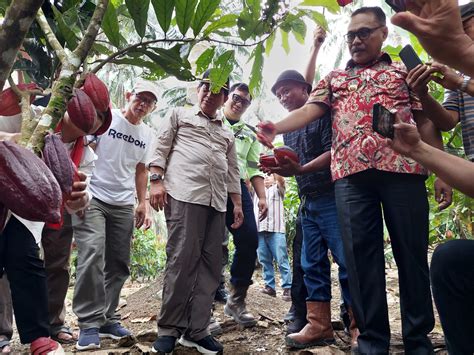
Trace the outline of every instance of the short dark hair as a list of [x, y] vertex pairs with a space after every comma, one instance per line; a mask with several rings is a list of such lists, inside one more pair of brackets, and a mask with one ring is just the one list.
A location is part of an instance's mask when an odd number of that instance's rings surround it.
[[250, 93], [249, 87], [247, 84], [240, 82], [236, 83], [235, 83], [230, 87], [229, 92], [230, 93], [234, 92], [235, 90], [239, 90], [249, 94], [250, 98], [250, 100], [252, 100], [252, 96]]
[[369, 13], [374, 15], [378, 22], [382, 25], [386, 25], [386, 16], [384, 12], [380, 7], [376, 6], [372, 7], [362, 7], [356, 10], [351, 14], [351, 18], [359, 14], [365, 14]]

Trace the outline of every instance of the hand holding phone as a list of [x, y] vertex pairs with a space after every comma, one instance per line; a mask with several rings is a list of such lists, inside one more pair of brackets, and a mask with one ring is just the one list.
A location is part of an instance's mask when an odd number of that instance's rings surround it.
[[395, 120], [395, 114], [392, 113], [387, 109], [377, 102], [373, 107], [373, 121], [372, 126], [374, 131], [378, 133], [384, 137], [393, 139], [394, 135], [394, 127], [393, 127]]
[[408, 71], [412, 70], [417, 66], [423, 63], [416, 53], [412, 46], [411, 45], [407, 45], [400, 51], [399, 55], [401, 59], [405, 65]]

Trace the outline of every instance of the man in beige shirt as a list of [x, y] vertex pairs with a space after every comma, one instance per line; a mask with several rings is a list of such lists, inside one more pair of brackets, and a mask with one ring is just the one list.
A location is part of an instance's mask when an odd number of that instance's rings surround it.
[[210, 334], [208, 328], [214, 294], [219, 284], [227, 197], [231, 198], [234, 205], [234, 228], [239, 228], [243, 221], [241, 198], [240, 178], [234, 142], [234, 136], [224, 124], [218, 110], [227, 99], [229, 82], [216, 93], [212, 92], [207, 70], [198, 87], [198, 106], [190, 108], [175, 108], [160, 124], [156, 152], [150, 165], [151, 177], [150, 203], [156, 209], [164, 209], [168, 226], [167, 259], [164, 280], [162, 305], [158, 323], [158, 338], [153, 345], [152, 352], [169, 353], [173, 351], [177, 338], [182, 345], [196, 348], [201, 352], [205, 351], [215, 353], [222, 351], [223, 347]]

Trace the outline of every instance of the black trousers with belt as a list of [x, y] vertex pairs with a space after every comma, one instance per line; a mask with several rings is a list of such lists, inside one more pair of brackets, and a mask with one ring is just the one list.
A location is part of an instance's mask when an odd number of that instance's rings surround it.
[[424, 181], [424, 176], [417, 175], [386, 172], [370, 169], [336, 181], [336, 199], [341, 229], [355, 317], [361, 334], [358, 339], [359, 351], [363, 354], [388, 354], [390, 339], [390, 333], [386, 292], [383, 228], [384, 219], [389, 233], [394, 257], [398, 267], [403, 340], [406, 354], [433, 354], [432, 345], [427, 335], [434, 328], [434, 318], [431, 298], [427, 257], [428, 239], [428, 217], [429, 209]]

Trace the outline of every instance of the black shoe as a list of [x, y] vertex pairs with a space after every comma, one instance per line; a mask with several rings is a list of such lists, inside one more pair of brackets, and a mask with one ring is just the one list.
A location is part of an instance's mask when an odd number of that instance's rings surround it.
[[151, 348], [151, 352], [153, 353], [157, 353], [161, 355], [171, 354], [173, 351], [175, 347], [177, 338], [172, 336], [159, 336], [155, 342], [153, 344]]
[[186, 347], [191, 347], [195, 348], [202, 354], [221, 354], [223, 351], [223, 346], [210, 335], [209, 335], [204, 338], [198, 341], [192, 340], [183, 336], [179, 340], [180, 344]]
[[295, 318], [291, 321], [290, 321], [287, 327], [286, 333], [288, 334], [299, 333], [304, 327], [307, 323], [307, 320], [304, 318]]
[[290, 308], [286, 315], [285, 315], [283, 320], [286, 322], [289, 322], [294, 320], [296, 315], [296, 310], [294, 304], [292, 303]]
[[224, 304], [227, 302], [228, 294], [227, 289], [226, 291], [225, 286], [222, 282], [222, 284], [220, 284], [215, 294], [214, 300], [217, 302]]

